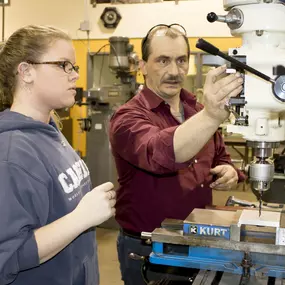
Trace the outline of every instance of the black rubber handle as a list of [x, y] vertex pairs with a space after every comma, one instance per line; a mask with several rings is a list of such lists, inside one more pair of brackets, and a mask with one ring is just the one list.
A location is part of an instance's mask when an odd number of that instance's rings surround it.
[[201, 38], [199, 38], [196, 44], [196, 47], [204, 51], [213, 55], [218, 55], [219, 53], [219, 49], [213, 45]]
[[212, 23], [218, 20], [218, 17], [216, 13], [212, 12], [210, 12], [209, 14], [208, 12], [207, 19], [210, 23]]

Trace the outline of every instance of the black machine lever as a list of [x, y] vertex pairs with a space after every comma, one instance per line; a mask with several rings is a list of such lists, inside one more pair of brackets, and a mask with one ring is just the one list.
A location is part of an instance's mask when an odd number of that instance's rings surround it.
[[199, 38], [196, 44], [196, 47], [210, 54], [217, 56], [217, 55], [223, 58], [232, 63], [236, 66], [253, 74], [267, 81], [272, 83], [272, 90], [275, 97], [279, 100], [283, 102], [285, 102], [285, 67], [283, 66], [277, 66], [273, 72], [278, 74], [279, 75], [275, 78], [277, 79], [272, 79], [272, 78], [257, 70], [247, 65], [228, 55], [220, 51], [218, 48], [201, 38]]
[[211, 23], [212, 23], [218, 20], [218, 17], [216, 13], [212, 12], [207, 15], [207, 20]]
[[277, 76], [285, 75], [285, 67], [280, 65], [276, 66], [273, 70], [273, 74]]
[[232, 63], [238, 67], [242, 69], [246, 70], [255, 75], [261, 78], [274, 84], [275, 82], [275, 80], [255, 69], [249, 66], [222, 52], [216, 47], [210, 43], [201, 38], [197, 40], [196, 47], [210, 54], [217, 56], [217, 55], [223, 58]]

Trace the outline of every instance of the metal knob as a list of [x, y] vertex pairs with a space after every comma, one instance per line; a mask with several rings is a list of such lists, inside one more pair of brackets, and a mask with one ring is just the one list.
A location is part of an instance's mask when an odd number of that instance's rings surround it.
[[212, 23], [218, 20], [218, 17], [216, 13], [212, 12], [210, 12], [209, 14], [208, 12], [207, 19], [210, 23]]

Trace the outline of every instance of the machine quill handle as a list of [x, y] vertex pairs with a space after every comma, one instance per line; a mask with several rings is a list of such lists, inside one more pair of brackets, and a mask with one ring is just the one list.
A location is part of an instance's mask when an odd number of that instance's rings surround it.
[[196, 47], [208, 53], [217, 56], [215, 55], [219, 55], [219, 49], [210, 43], [201, 38], [199, 38], [196, 44]]
[[275, 82], [275, 80], [257, 70], [249, 66], [222, 52], [216, 47], [210, 43], [201, 38], [199, 38], [196, 44], [196, 47], [210, 54], [217, 56], [217, 55], [223, 58], [232, 63], [236, 66], [242, 69], [246, 70], [251, 73], [261, 78], [274, 84]]

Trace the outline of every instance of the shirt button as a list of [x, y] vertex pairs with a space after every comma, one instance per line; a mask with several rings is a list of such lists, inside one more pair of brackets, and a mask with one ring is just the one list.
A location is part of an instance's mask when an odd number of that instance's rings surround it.
[[196, 159], [193, 161], [196, 163], [198, 163], [198, 160]]
[[201, 188], [205, 187], [203, 186], [205, 185], [201, 184]]

